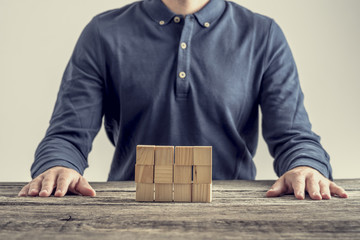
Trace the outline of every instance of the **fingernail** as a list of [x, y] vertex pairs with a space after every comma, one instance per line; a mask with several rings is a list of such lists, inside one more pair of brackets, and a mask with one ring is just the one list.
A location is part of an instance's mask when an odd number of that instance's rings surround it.
[[37, 190], [35, 189], [31, 189], [30, 192], [37, 192]]
[[43, 191], [42, 189], [40, 193], [48, 193], [48, 191], [44, 189]]

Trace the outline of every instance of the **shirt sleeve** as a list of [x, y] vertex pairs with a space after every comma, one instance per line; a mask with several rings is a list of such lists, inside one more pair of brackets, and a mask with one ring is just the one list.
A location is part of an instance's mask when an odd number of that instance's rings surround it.
[[56, 166], [62, 166], [74, 169], [82, 175], [87, 165], [87, 158], [92, 146], [92, 141], [100, 129], [103, 115], [102, 111], [104, 75], [104, 64], [103, 53], [98, 32], [97, 20], [94, 17], [82, 32], [77, 42], [72, 55], [65, 69], [55, 105], [48, 129], [44, 138], [40, 143], [35, 154], [35, 160], [31, 168], [31, 174], [33, 178], [50, 168]]
[[268, 146], [270, 153], [274, 158], [274, 168], [277, 175], [280, 176], [290, 169], [300, 166], [308, 166], [317, 170], [326, 177], [332, 179], [332, 170], [329, 161], [329, 156], [320, 143], [320, 137], [311, 130], [311, 124], [307, 113], [304, 106], [304, 96], [301, 89], [296, 65], [290, 49], [283, 33], [279, 26], [273, 20], [267, 40], [267, 46], [266, 55], [264, 59], [264, 70], [260, 92], [260, 104], [263, 117], [262, 124], [263, 136]]

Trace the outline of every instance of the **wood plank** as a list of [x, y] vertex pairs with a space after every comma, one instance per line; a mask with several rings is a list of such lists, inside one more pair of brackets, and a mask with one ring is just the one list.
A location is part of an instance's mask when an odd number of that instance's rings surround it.
[[154, 180], [155, 183], [173, 183], [173, 165], [155, 165]]
[[62, 198], [17, 197], [17, 192], [26, 184], [21, 182], [9, 183], [0, 183], [0, 238], [9, 240], [18, 239], [43, 240], [51, 238], [55, 240], [64, 238], [94, 240], [101, 238], [102, 240], [122, 238], [129, 239], [167, 239], [178, 240], [186, 238], [207, 239], [326, 239], [358, 239], [360, 231], [360, 179], [334, 180], [338, 185], [344, 187], [349, 195], [349, 199], [341, 199], [333, 196], [331, 200], [317, 201], [311, 200], [307, 194], [306, 200], [296, 200], [293, 195], [287, 195], [277, 198], [266, 198], [265, 193], [275, 181], [246, 181], [242, 180], [224, 181], [213, 181], [213, 200], [210, 204], [196, 203], [178, 203], [135, 202], [135, 181], [117, 182], [89, 182], [97, 192], [97, 197], [84, 197], [73, 195], [68, 195]]
[[174, 183], [192, 183], [192, 166], [184, 166], [174, 165]]
[[173, 184], [169, 184], [157, 183], [155, 185], [155, 201], [158, 202], [172, 202], [173, 200]]
[[136, 164], [143, 165], [154, 165], [155, 151], [155, 146], [153, 145], [138, 145], [136, 149]]
[[192, 166], [194, 162], [193, 159], [193, 147], [191, 146], [176, 146], [175, 149], [175, 165], [179, 165]]
[[135, 167], [135, 182], [138, 183], [153, 183], [154, 181], [154, 166], [152, 165], [142, 165], [136, 164]]
[[204, 165], [209, 166], [207, 165], [212, 165], [212, 146], [194, 146], [193, 149], [193, 151], [194, 165]]
[[155, 146], [155, 165], [173, 165], [174, 163], [174, 146]]
[[198, 165], [193, 167], [193, 183], [205, 184], [209, 184], [212, 183], [212, 166], [208, 166]]
[[142, 183], [136, 183], [136, 201], [154, 201], [154, 184]]
[[192, 184], [179, 184], [175, 183], [174, 186], [174, 202], [191, 202]]
[[212, 202], [212, 184], [192, 184], [192, 202], [204, 202], [208, 203]]

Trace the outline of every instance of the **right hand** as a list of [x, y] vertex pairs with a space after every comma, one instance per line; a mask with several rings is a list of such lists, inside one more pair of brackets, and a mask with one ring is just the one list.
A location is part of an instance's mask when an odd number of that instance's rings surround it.
[[87, 196], [95, 196], [96, 194], [95, 190], [92, 188], [85, 178], [80, 175], [79, 173], [72, 169], [64, 167], [54, 167], [47, 170], [35, 178], [21, 189], [18, 196], [35, 196], [46, 197], [50, 196], [56, 186], [56, 190], [54, 194], [55, 197], [62, 197], [69, 191], [76, 194]]

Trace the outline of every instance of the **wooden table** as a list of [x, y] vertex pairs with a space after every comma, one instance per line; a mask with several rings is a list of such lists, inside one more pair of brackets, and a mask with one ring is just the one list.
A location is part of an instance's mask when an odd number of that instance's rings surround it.
[[135, 202], [135, 184], [131, 182], [121, 182], [91, 183], [98, 193], [96, 197], [67, 196], [62, 198], [16, 197], [24, 183], [0, 183], [0, 240], [17, 239], [94, 239], [98, 240], [115, 239], [339, 239], [360, 239], [360, 179], [335, 181], [347, 190], [349, 195], [348, 199], [333, 198], [329, 200], [318, 201], [310, 200], [308, 195], [304, 201], [296, 200], [291, 194], [278, 198], [266, 198], [265, 193], [274, 181], [213, 181], [213, 203], [147, 203]]

